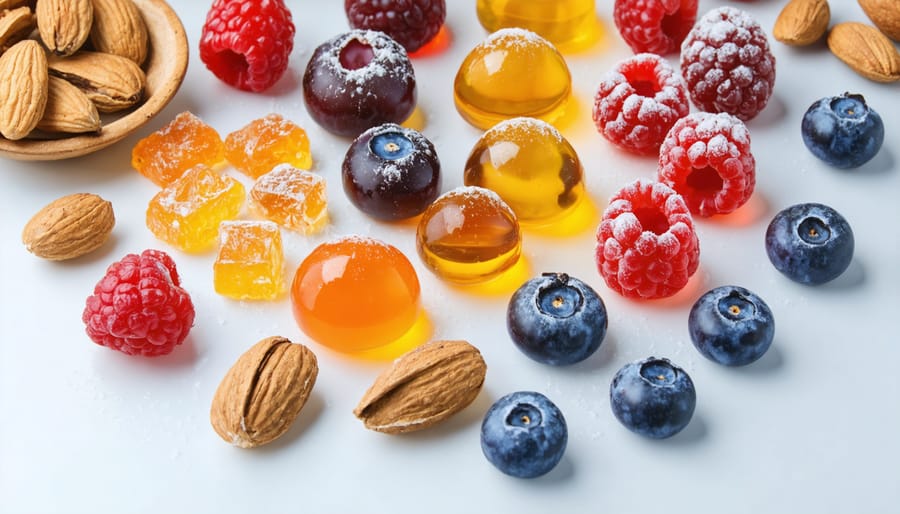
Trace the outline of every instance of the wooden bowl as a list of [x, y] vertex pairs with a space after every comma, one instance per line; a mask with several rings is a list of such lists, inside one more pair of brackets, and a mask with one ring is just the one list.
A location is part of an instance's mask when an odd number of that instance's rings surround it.
[[145, 100], [139, 106], [117, 118], [111, 114], [112, 122], [106, 119], [99, 134], [64, 136], [57, 139], [34, 140], [26, 139], [14, 141], [0, 137], [0, 156], [20, 160], [57, 160], [85, 155], [104, 148], [124, 138], [145, 124], [165, 107], [180, 87], [186, 72], [189, 52], [186, 34], [180, 19], [164, 0], [133, 0], [143, 15], [148, 31], [151, 48], [143, 68], [146, 74]]

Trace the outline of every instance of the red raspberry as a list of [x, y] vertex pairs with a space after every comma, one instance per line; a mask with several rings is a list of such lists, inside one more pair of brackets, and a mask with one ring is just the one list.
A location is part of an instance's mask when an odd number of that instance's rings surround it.
[[614, 7], [614, 21], [622, 37], [635, 53], [648, 52], [663, 55], [677, 52], [682, 42], [695, 23], [699, 0], [616, 0]]
[[193, 323], [195, 311], [188, 293], [179, 286], [179, 279], [174, 262], [165, 252], [150, 249], [140, 255], [130, 254], [109, 266], [105, 275], [95, 286], [93, 295], [88, 297], [82, 318], [88, 335], [95, 343], [133, 355], [156, 356], [168, 354], [185, 339]]
[[704, 217], [732, 212], [742, 205], [750, 198], [755, 186], [755, 160], [750, 150], [750, 136], [745, 124], [737, 118], [726, 113], [694, 113], [678, 121], [668, 134], [661, 147], [658, 174], [660, 181], [670, 186], [683, 197], [691, 212]]
[[446, 16], [445, 0], [345, 0], [345, 11], [351, 27], [355, 29], [375, 30], [383, 32], [402, 45], [409, 52], [416, 51], [436, 36], [443, 24]]
[[775, 79], [775, 59], [770, 50], [767, 37], [761, 27], [747, 12], [731, 7], [719, 7], [704, 15], [683, 42], [681, 56], [681, 70], [688, 84], [691, 100], [698, 109], [707, 112], [727, 112], [745, 121], [752, 119], [765, 107], [772, 93]]
[[279, 80], [286, 70], [292, 49], [295, 30], [290, 12], [282, 0], [215, 0], [208, 13], [202, 32], [200, 44], [200, 58], [219, 79], [230, 85], [246, 91], [261, 92], [269, 88]]
[[611, 142], [624, 149], [639, 154], [653, 155], [658, 154], [660, 146], [667, 132], [677, 120], [689, 113], [689, 105], [685, 83], [666, 61], [654, 54], [639, 54], [620, 63], [601, 81], [594, 101], [593, 118], [598, 131]]
[[626, 186], [614, 195], [604, 212], [597, 235], [596, 260], [599, 271], [609, 287], [626, 297], [648, 299], [668, 297], [682, 289], [699, 266], [699, 244], [690, 213], [681, 196], [663, 183], [638, 180]]

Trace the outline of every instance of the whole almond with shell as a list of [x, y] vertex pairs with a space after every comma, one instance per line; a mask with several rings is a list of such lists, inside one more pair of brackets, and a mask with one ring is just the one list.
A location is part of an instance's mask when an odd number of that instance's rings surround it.
[[210, 414], [211, 426], [224, 441], [242, 448], [251, 448], [271, 442], [287, 431], [306, 403], [316, 381], [318, 369], [316, 356], [305, 346], [293, 343], [285, 337], [274, 336], [261, 340], [239, 357], [220, 383], [213, 398]]
[[880, 31], [874, 27], [859, 22], [844, 22], [834, 26], [828, 36], [827, 42], [831, 52], [862, 76], [877, 82], [891, 82], [900, 81], [900, 54], [888, 38]]
[[869, 18], [875, 25], [880, 30], [887, 36], [895, 41], [900, 42], [900, 1], [896, 0], [858, 0], [859, 4]]
[[90, 33], [90, 37], [94, 50], [121, 56], [130, 59], [139, 65], [143, 64], [147, 56], [149, 47], [149, 38], [146, 24], [140, 11], [132, 0], [90, 0], [94, 7], [94, 21]]
[[69, 134], [99, 132], [101, 128], [101, 121], [98, 110], [85, 93], [67, 81], [54, 76], [49, 76], [48, 99], [43, 115], [35, 128], [50, 133], [65, 133]]
[[80, 49], [90, 34], [93, 18], [93, 6], [90, 0], [41, 0], [36, 3], [35, 13], [39, 35], [47, 49], [55, 55], [68, 56]]
[[38, 211], [28, 222], [22, 231], [22, 240], [28, 251], [39, 257], [51, 260], [67, 260], [82, 256], [95, 250], [106, 242], [115, 224], [115, 219], [111, 203], [94, 194], [78, 193], [58, 198]]
[[28, 6], [22, 6], [0, 11], [0, 53], [4, 52], [13, 45], [22, 40], [27, 38], [36, 26], [35, 16]]
[[830, 20], [830, 8], [827, 0], [791, 0], [784, 7], [775, 21], [772, 33], [776, 40], [789, 45], [800, 46], [812, 44], [819, 40], [827, 31]]
[[65, 79], [83, 91], [92, 101], [100, 112], [115, 112], [135, 105], [142, 99], [146, 83], [146, 76], [139, 66], [131, 59], [108, 53], [86, 51], [82, 50], [66, 58], [51, 56], [48, 62], [50, 74]]
[[22, 40], [14, 45], [0, 56], [0, 134], [11, 140], [17, 140], [25, 137], [33, 130], [42, 117], [48, 97], [48, 62], [43, 48], [35, 40]]

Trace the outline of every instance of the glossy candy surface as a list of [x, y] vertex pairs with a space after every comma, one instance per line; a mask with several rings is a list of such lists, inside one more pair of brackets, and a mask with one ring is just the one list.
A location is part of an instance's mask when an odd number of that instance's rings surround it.
[[557, 120], [564, 112], [571, 93], [571, 75], [563, 57], [551, 43], [533, 32], [518, 28], [500, 29], [489, 36], [469, 53], [458, 70], [454, 83], [454, 99], [457, 110], [467, 122], [481, 129], [487, 129], [506, 119], [522, 116], [534, 117], [550, 122]]
[[583, 168], [573, 147], [555, 128], [543, 121], [531, 118], [514, 118], [500, 123], [489, 130], [479, 139], [471, 152], [465, 167], [464, 181], [466, 185], [483, 187], [495, 191], [512, 209], [521, 223], [538, 225], [550, 223], [570, 213], [584, 195]]
[[460, 283], [474, 283], [486, 281], [497, 276], [514, 265], [519, 260], [521, 249], [521, 238], [519, 226], [514, 212], [492, 191], [473, 185], [452, 190], [438, 198], [423, 214], [417, 229], [417, 250], [424, 263], [438, 276], [448, 281]]
[[519, 27], [533, 31], [555, 44], [561, 44], [589, 38], [593, 29], [595, 14], [595, 0], [477, 0], [476, 5], [477, 16], [482, 26], [492, 32], [502, 28]]
[[295, 168], [286, 164], [275, 167], [272, 171], [261, 176], [256, 180], [250, 191], [251, 208], [255, 213], [284, 227], [306, 234], [315, 232], [327, 222], [328, 216], [327, 210], [326, 181], [321, 175]]
[[270, 171], [277, 165], [284, 163], [303, 169], [310, 169], [312, 165], [309, 140], [304, 129], [293, 122], [273, 113], [252, 121], [242, 128], [229, 134], [225, 140], [225, 157], [236, 168], [250, 177], [256, 178]]
[[214, 274], [214, 285], [216, 292], [222, 295], [237, 299], [271, 300], [276, 298], [284, 291], [284, 260], [281, 234], [277, 224], [267, 221], [224, 221], [219, 228], [219, 247], [218, 254], [213, 266]]
[[361, 236], [349, 236], [321, 244], [306, 257], [297, 269], [291, 288], [291, 297], [295, 319], [307, 336], [333, 349], [344, 352], [356, 352], [376, 348], [394, 342], [412, 327], [420, 313], [420, 286], [415, 270], [405, 255], [396, 248], [373, 238]]

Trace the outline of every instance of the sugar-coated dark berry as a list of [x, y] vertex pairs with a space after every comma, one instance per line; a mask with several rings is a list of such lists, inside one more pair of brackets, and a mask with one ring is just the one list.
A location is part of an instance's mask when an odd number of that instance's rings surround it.
[[606, 308], [601, 298], [587, 283], [563, 273], [545, 273], [539, 277], [529, 280], [516, 290], [509, 301], [507, 312], [507, 328], [513, 343], [526, 355], [536, 361], [553, 365], [569, 365], [586, 359], [599, 348], [606, 334], [608, 322]]
[[446, 0], [345, 0], [344, 7], [350, 26], [355, 29], [377, 30], [385, 33], [406, 48], [407, 52], [414, 52], [434, 38], [440, 30], [446, 17]]
[[333, 134], [348, 137], [355, 137], [369, 128], [386, 123], [403, 123], [415, 109], [417, 96], [414, 70], [404, 48], [384, 33], [374, 31], [354, 30], [337, 36], [317, 47], [307, 65], [303, 78], [303, 91], [305, 104], [310, 115], [318, 124]]
[[564, 455], [567, 444], [568, 432], [566, 420], [557, 406], [543, 394], [527, 391], [520, 391], [506, 395], [495, 402], [486, 413], [481, 426], [481, 448], [487, 460], [503, 473], [520, 478], [533, 478], [546, 474], [556, 466]]
[[855, 245], [853, 231], [845, 218], [831, 207], [816, 203], [804, 203], [791, 206], [779, 212], [769, 224], [765, 237], [766, 252], [773, 266], [787, 277], [799, 283], [814, 285], [826, 283], [840, 276], [849, 266], [852, 260]]
[[262, 2], [248, 2], [244, 0], [215, 0], [208, 13], [202, 31], [199, 47], [201, 61], [221, 80], [234, 87], [253, 92], [262, 92], [274, 85], [286, 71], [293, 46], [295, 29], [290, 12], [282, 0], [273, 0]]
[[370, 128], [354, 140], [347, 151], [342, 167], [342, 177], [345, 193], [355, 206], [372, 217], [387, 221], [405, 219], [421, 214], [439, 195], [441, 184], [440, 162], [433, 144], [422, 133], [390, 123]]
[[804, 115], [801, 124], [801, 135], [806, 146], [816, 157], [833, 166], [846, 169], [859, 167], [869, 161], [879, 152], [884, 140], [884, 126], [880, 115], [868, 106], [863, 95], [845, 93], [839, 96], [822, 98], [811, 105]]
[[775, 327], [773, 315], [768, 305], [756, 294], [742, 287], [728, 285], [715, 288], [702, 295], [693, 305], [689, 315], [688, 326], [692, 342], [699, 352], [712, 361], [728, 366], [742, 366], [752, 363], [764, 355], [772, 343]]
[[623, 39], [636, 54], [646, 52], [662, 55], [677, 52], [682, 42], [695, 23], [698, 7], [698, 0], [615, 0], [613, 16], [615, 24]]
[[650, 438], [661, 439], [673, 436], [686, 427], [692, 418], [696, 403], [696, 391], [690, 376], [681, 368], [664, 358], [652, 357], [627, 364], [615, 374], [610, 387], [610, 404], [615, 417], [627, 428], [633, 432]]

